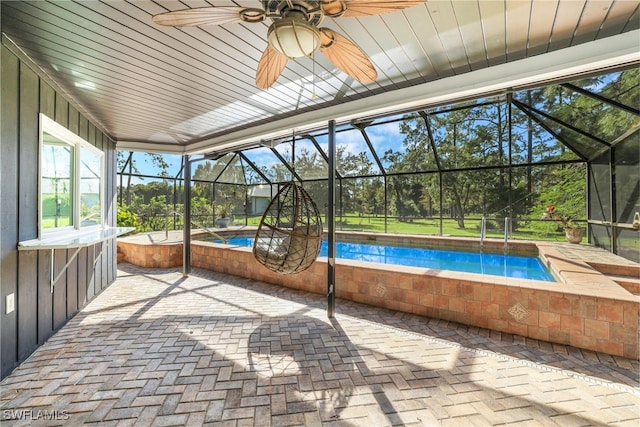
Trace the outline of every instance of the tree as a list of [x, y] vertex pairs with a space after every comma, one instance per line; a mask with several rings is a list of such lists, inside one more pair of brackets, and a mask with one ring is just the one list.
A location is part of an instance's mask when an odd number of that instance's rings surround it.
[[[502, 144], [505, 122], [502, 118], [503, 113], [500, 109], [490, 106], [479, 106], [430, 114], [427, 119], [431, 128], [433, 137], [433, 146], [437, 149], [438, 163], [432, 148], [426, 121], [421, 117], [407, 118], [401, 125], [401, 129], [405, 136], [404, 144], [405, 153], [388, 153], [385, 158], [392, 163], [391, 172], [398, 170], [415, 171], [435, 171], [440, 165], [443, 192], [441, 196], [450, 207], [450, 215], [456, 219], [460, 228], [465, 228], [464, 217], [472, 208], [485, 212], [490, 201], [487, 187], [495, 187], [498, 180], [504, 180], [500, 173], [496, 176], [469, 169], [479, 166], [494, 165], [498, 166], [502, 164], [504, 155]], [[402, 215], [401, 210], [424, 212], [430, 201], [436, 178], [433, 174], [429, 177], [411, 175], [391, 187], [395, 193], [395, 202], [398, 214]]]
[[[120, 174], [126, 174], [127, 176], [126, 192], [125, 201], [121, 200], [120, 203], [124, 203], [125, 207], [131, 205], [131, 182], [133, 174], [140, 174], [136, 157], [133, 151], [126, 152], [118, 150], [117, 153], [117, 165]], [[169, 177], [168, 173], [169, 165], [162, 154], [150, 153], [145, 153], [148, 157], [143, 161], [150, 162], [156, 169], [156, 176], [161, 177]], [[141, 176], [139, 179], [144, 180]], [[123, 189], [121, 186], [121, 193]]]
[[167, 230], [169, 227], [169, 221], [171, 209], [167, 204], [166, 195], [161, 195], [159, 196], [153, 196], [148, 202], [137, 205], [134, 204], [134, 206], [131, 210], [136, 212], [142, 226], [142, 231], [150, 231]]

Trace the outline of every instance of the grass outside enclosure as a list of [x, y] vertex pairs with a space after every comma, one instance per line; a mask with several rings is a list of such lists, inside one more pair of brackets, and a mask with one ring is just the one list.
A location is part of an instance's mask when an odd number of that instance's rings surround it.
[[[378, 233], [428, 235], [440, 236], [440, 221], [439, 217], [406, 219], [402, 221], [395, 217], [388, 217], [385, 225], [385, 216], [367, 216], [356, 213], [349, 214], [335, 217], [336, 230], [343, 231], [356, 231]], [[554, 222], [528, 218], [519, 218], [517, 225], [512, 223], [509, 239], [524, 240], [565, 241], [564, 231]], [[442, 236], [480, 238], [481, 222], [481, 216], [470, 216], [464, 219], [465, 228], [460, 228], [456, 219], [446, 218], [442, 219]], [[137, 226], [138, 231], [148, 231], [178, 230], [183, 228], [183, 217], [181, 213], [157, 216], [150, 230]], [[487, 218], [485, 238], [503, 239], [505, 227], [504, 218]], [[215, 219], [212, 215], [192, 215], [192, 228], [216, 228]], [[233, 219], [233, 225], [259, 226], [262, 215], [248, 215], [234, 214]], [[325, 230], [327, 229], [327, 219], [324, 215], [322, 219]], [[581, 226], [585, 227], [584, 222], [577, 221]], [[134, 223], [127, 226], [136, 226]]]
[[[563, 230], [558, 230], [557, 224], [545, 221], [529, 221], [527, 226], [521, 226], [516, 230], [512, 230], [508, 239], [556, 241], [565, 241]], [[440, 235], [440, 223], [439, 218], [417, 218], [410, 221], [400, 221], [396, 218], [388, 217], [386, 233], [399, 234]], [[336, 217], [336, 229], [342, 231], [358, 231], [380, 233], [385, 233], [385, 220], [383, 216], [361, 216], [357, 214], [351, 214]], [[443, 219], [442, 230], [442, 235], [460, 237], [480, 238], [481, 218], [472, 217], [465, 219], [465, 229], [459, 228], [456, 219]], [[500, 239], [504, 238], [504, 221], [487, 220], [487, 229], [484, 237]], [[257, 226], [262, 218], [258, 216], [247, 217], [247, 225]], [[326, 217], [323, 217], [323, 223], [326, 230]], [[244, 222], [236, 218], [237, 225]]]
[[58, 216], [57, 223], [55, 218], [42, 218], [42, 229], [50, 229], [71, 226], [71, 218], [67, 216], [59, 217]]

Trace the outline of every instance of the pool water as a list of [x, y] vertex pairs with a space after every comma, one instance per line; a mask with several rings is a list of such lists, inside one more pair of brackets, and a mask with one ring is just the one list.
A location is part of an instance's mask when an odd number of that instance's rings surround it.
[[[457, 251], [439, 250], [435, 249], [354, 243], [336, 242], [336, 258], [368, 262], [403, 265], [426, 268], [457, 271], [506, 277], [555, 282], [554, 278], [538, 257]], [[247, 247], [253, 247], [253, 237], [235, 237], [228, 240], [228, 244]], [[320, 256], [327, 256], [327, 242], [323, 240]]]

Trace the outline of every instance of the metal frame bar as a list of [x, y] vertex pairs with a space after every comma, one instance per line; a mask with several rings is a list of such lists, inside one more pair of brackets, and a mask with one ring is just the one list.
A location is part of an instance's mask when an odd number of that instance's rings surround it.
[[566, 88], [580, 93], [601, 102], [608, 104], [612, 106], [623, 110], [629, 113], [636, 115], [640, 115], [640, 108], [635, 108], [606, 97], [575, 85], [570, 83], [562, 83], [560, 85]]
[[[361, 179], [374, 178], [386, 176], [390, 177], [395, 176], [400, 176], [424, 174], [431, 174], [441, 172], [437, 170], [434, 169], [430, 170], [423, 170], [407, 172], [388, 172], [385, 174], [377, 174], [340, 176], [339, 179]], [[569, 147], [568, 148], [582, 159], [570, 160], [558, 160], [535, 162], [529, 162], [513, 164], [513, 167], [521, 167], [540, 166], [577, 163], [583, 163], [590, 159], [582, 156]], [[460, 168], [443, 169], [442, 173], [453, 172], [462, 172], [476, 170], [485, 170], [505, 168], [509, 166], [506, 164], [500, 165], [488, 165]], [[147, 176], [131, 175], [137, 177], [168, 180], [172, 180], [176, 178], [156, 176]], [[304, 182], [313, 182], [326, 181], [326, 178], [311, 178], [302, 180]], [[192, 183], [216, 183], [215, 181], [192, 179]], [[270, 181], [271, 184], [282, 184], [290, 181]], [[218, 183], [228, 185], [243, 185], [245, 184], [225, 183]], [[184, 180], [181, 178], [177, 178], [179, 181]], [[261, 185], [259, 184], [246, 184], [249, 185]], [[338, 179], [338, 174], [336, 171], [336, 176]], [[555, 133], [553, 136], [556, 137]]]
[[[271, 185], [273, 183], [272, 182], [257, 166], [240, 151], [241, 152], [236, 152], [241, 158], [241, 160], [245, 161], [262, 179], [266, 181], [267, 184]], [[246, 181], [246, 176], [245, 178], [245, 183]], [[253, 185], [255, 184], [251, 184], [249, 185]]]
[[[617, 223], [616, 195], [616, 187], [615, 183], [616, 171], [615, 163], [614, 148], [612, 147], [609, 151], [609, 169], [610, 177], [609, 175], [610, 183], [610, 202], [609, 200], [610, 208], [610, 220], [611, 224]], [[617, 231], [615, 226], [611, 225], [611, 249], [612, 253], [616, 254], [618, 245], [617, 238]]]
[[[319, 144], [314, 136], [307, 134], [303, 136], [303, 138], [308, 139], [309, 139], [328, 165], [329, 161], [329, 159], [327, 155]], [[340, 173], [336, 170], [336, 176], [338, 179], [342, 179], [342, 177]]]
[[[512, 196], [513, 179], [512, 168], [512, 158], [513, 136], [513, 123], [512, 121], [513, 97], [511, 93], [507, 94], [507, 101], [508, 107], [507, 111], [508, 131], [508, 180], [509, 184], [508, 195], [508, 218], [510, 219], [513, 217]], [[512, 228], [512, 221], [505, 220], [505, 252], [507, 249], [507, 239], [512, 233], [511, 226]], [[501, 132], [500, 128], [498, 132]]]
[[557, 134], [557, 133], [529, 111], [528, 110], [526, 105], [522, 104], [516, 100], [512, 100], [512, 105], [514, 105], [521, 111], [544, 129], [565, 146], [571, 150], [575, 154], [583, 161], [587, 162], [587, 157], [581, 153], [572, 145], [567, 142]]
[[191, 271], [191, 161], [188, 155], [184, 155], [184, 192], [185, 196], [184, 207], [183, 242], [183, 277], [187, 277]]
[[282, 156], [274, 147], [270, 147], [270, 149], [293, 176], [293, 178], [300, 182], [305, 182], [301, 178], [295, 171], [289, 163]]
[[377, 152], [373, 146], [371, 141], [366, 131], [366, 125], [363, 123], [352, 124], [352, 126], [358, 129], [362, 135], [378, 167], [382, 174], [386, 174], [386, 171], [382, 163], [377, 154]]
[[443, 234], [443, 199], [442, 195], [443, 191], [443, 173], [441, 164], [433, 136], [432, 130], [429, 117], [429, 113], [422, 111], [421, 110], [420, 114], [424, 121], [427, 132], [429, 143], [433, 152], [436, 165], [438, 169], [439, 199], [439, 235], [442, 236]]
[[[238, 157], [238, 155], [236, 151], [235, 153], [234, 151], [233, 156], [231, 156], [231, 160], [225, 164], [225, 165], [213, 181], [215, 183], [219, 182], [218, 181], [218, 180], [231, 164], [235, 162], [236, 157]], [[227, 183], [223, 183], [221, 184], [225, 184]]]
[[612, 145], [604, 140], [598, 137], [576, 127], [561, 120], [530, 105], [525, 104], [520, 101], [514, 99], [512, 102], [517, 104], [521, 104], [523, 108], [528, 109], [550, 120], [586, 137], [602, 145], [609, 147]]
[[329, 163], [328, 167], [329, 171], [328, 182], [328, 211], [327, 215], [328, 237], [328, 255], [327, 290], [327, 314], [328, 318], [333, 318], [335, 311], [335, 256], [336, 252], [335, 231], [335, 195], [336, 173], [336, 144], [335, 121], [331, 120], [328, 124], [329, 130], [329, 145], [328, 149], [329, 153]]

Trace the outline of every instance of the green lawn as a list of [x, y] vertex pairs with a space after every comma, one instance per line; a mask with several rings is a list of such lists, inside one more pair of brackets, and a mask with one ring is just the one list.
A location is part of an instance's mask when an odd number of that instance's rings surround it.
[[[439, 235], [439, 219], [415, 219], [410, 222], [400, 221], [395, 218], [389, 218], [387, 222], [387, 233], [399, 234]], [[385, 222], [383, 217], [361, 217], [357, 215], [348, 215], [336, 218], [336, 230], [372, 232], [385, 233]], [[542, 228], [538, 223], [538, 228], [531, 228], [521, 227], [513, 232], [509, 239], [557, 241], [565, 241], [564, 234], [554, 230], [546, 224]], [[446, 218], [443, 222], [442, 234], [446, 236], [469, 237], [480, 238], [480, 220], [465, 220], [465, 229], [459, 228], [456, 220]], [[486, 238], [504, 238], [504, 223], [496, 224], [493, 220], [493, 225], [498, 228], [486, 230]], [[259, 225], [261, 217], [249, 217], [248, 225]], [[326, 228], [326, 221], [323, 217], [324, 224]]]
[[[43, 218], [42, 223], [42, 229], [51, 229], [56, 228], [55, 219], [53, 218]], [[69, 217], [59, 217], [57, 226], [58, 228], [63, 227], [70, 226], [71, 224], [71, 218]]]

